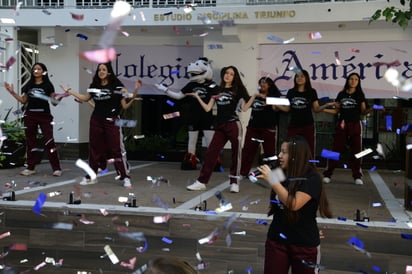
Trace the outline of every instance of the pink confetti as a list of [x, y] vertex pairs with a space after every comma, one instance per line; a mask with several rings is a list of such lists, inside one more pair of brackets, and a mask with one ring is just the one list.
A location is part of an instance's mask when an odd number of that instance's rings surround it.
[[355, 48], [350, 48], [350, 51], [356, 53], [360, 53], [360, 50]]
[[16, 58], [12, 56], [7, 60], [6, 65], [6, 70], [8, 71], [16, 61]]
[[339, 52], [337, 51], [336, 50], [334, 54], [335, 54], [336, 63], [337, 65], [341, 65], [341, 62], [339, 56]]
[[129, 259], [129, 263], [123, 262], [123, 261], [119, 264], [123, 267], [129, 268], [129, 269], [133, 270], [136, 262], [136, 257], [132, 257], [134, 258]]
[[168, 119], [169, 119], [173, 118], [178, 117], [180, 116], [180, 112], [176, 111], [178, 112], [168, 113], [170, 114], [164, 114], [163, 117], [165, 120]]
[[0, 239], [2, 239], [10, 236], [12, 234], [10, 232], [6, 232], [2, 234], [0, 234]]
[[76, 20], [81, 21], [84, 19], [84, 14], [79, 14], [71, 13], [71, 15], [72, 19]]
[[312, 40], [320, 39], [322, 38], [322, 34], [321, 36], [320, 32], [312, 32], [310, 33], [309, 34], [309, 38]]
[[80, 57], [89, 61], [96, 63], [106, 63], [115, 59], [117, 55], [117, 54], [114, 48], [108, 48], [106, 49], [99, 49], [90, 51], [86, 51], [80, 54]]

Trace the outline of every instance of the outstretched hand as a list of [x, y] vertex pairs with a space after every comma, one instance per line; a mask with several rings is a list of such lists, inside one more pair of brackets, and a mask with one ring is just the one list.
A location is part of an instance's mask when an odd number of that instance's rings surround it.
[[10, 94], [14, 94], [15, 92], [14, 93], [14, 88], [13, 84], [7, 83], [9, 82], [4, 82], [4, 86], [6, 89]]

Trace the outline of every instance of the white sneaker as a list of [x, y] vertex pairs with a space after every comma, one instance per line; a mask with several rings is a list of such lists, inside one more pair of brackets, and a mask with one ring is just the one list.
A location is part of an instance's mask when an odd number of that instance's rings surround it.
[[331, 182], [331, 178], [327, 177], [324, 177], [323, 179], [323, 183], [328, 184]]
[[359, 178], [357, 179], [355, 179], [355, 184], [358, 185], [363, 185], [363, 181]]
[[27, 176], [32, 175], [36, 173], [36, 172], [37, 171], [33, 170], [26, 169], [22, 171], [21, 170], [20, 175]]
[[239, 184], [233, 183], [230, 185], [230, 192], [234, 193], [238, 193], [239, 191]]
[[83, 177], [82, 182], [81, 180], [80, 185], [90, 185], [95, 184], [97, 183], [97, 179], [92, 179], [85, 177]]
[[56, 177], [60, 177], [62, 175], [62, 171], [60, 170], [55, 170], [52, 175]]
[[123, 186], [127, 188], [131, 188], [132, 186], [130, 178], [124, 178], [123, 182]]
[[196, 180], [194, 183], [186, 187], [187, 190], [195, 191], [202, 190], [206, 190], [206, 185]]

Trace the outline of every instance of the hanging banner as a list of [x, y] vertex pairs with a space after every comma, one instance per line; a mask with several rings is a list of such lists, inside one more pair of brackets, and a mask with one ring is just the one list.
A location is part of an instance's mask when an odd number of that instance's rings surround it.
[[188, 82], [189, 78], [187, 74], [187, 66], [192, 62], [196, 61], [203, 53], [203, 48], [198, 46], [134, 46], [116, 46], [116, 51], [119, 57], [112, 62], [115, 73], [122, 82], [129, 90], [133, 90], [134, 84], [136, 80], [141, 80], [143, 84], [139, 91], [139, 95], [151, 94], [158, 95], [165, 95], [156, 88], [155, 84], [162, 84], [170, 88], [169, 89], [178, 91]]
[[268, 76], [274, 80], [278, 88], [284, 92], [293, 87], [293, 78], [298, 67], [308, 71], [311, 78], [312, 87], [317, 90], [319, 98], [323, 97], [336, 98], [338, 92], [342, 90], [345, 84], [346, 77], [353, 72], [357, 72], [361, 77], [361, 84], [367, 98], [392, 98], [396, 96], [407, 99], [412, 97], [412, 90], [407, 92], [398, 90], [384, 79], [384, 75], [389, 66], [396, 69], [404, 80], [412, 78], [412, 42], [408, 41], [401, 42], [334, 43], [316, 44], [268, 44], [260, 45], [259, 72], [258, 77]]

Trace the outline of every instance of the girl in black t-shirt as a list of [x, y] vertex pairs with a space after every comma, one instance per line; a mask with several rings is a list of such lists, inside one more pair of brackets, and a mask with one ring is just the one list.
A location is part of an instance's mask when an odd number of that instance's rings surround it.
[[313, 157], [315, 157], [315, 128], [312, 110], [316, 112], [320, 112], [332, 105], [329, 103], [319, 106], [317, 91], [311, 85], [309, 74], [306, 70], [298, 70], [295, 75], [294, 80], [294, 87], [288, 91], [287, 96], [290, 102], [290, 106], [278, 106], [281, 110], [290, 112], [290, 120], [288, 128], [287, 136], [292, 137], [298, 135], [303, 136], [307, 141], [310, 147]]
[[258, 81], [260, 88], [259, 93], [252, 95], [250, 100], [243, 106], [243, 112], [250, 108], [252, 109], [245, 137], [242, 153], [242, 162], [240, 174], [244, 177], [247, 176], [250, 170], [256, 153], [259, 147], [259, 144], [262, 143], [265, 158], [271, 157], [276, 154], [278, 115], [278, 106], [266, 105], [266, 97], [280, 97], [281, 93], [274, 83], [273, 80], [267, 77], [263, 77]]
[[241, 108], [241, 104], [248, 101], [250, 97], [246, 89], [241, 80], [240, 75], [236, 67], [232, 66], [228, 66], [221, 70], [221, 81], [219, 93], [211, 98], [208, 105], [201, 99], [197, 93], [189, 93], [186, 95], [194, 96], [199, 102], [206, 112], [211, 111], [214, 104], [217, 104], [217, 115], [215, 119], [215, 131], [211, 142], [206, 152], [205, 159], [201, 169], [200, 174], [196, 181], [192, 184], [187, 186], [187, 190], [205, 190], [215, 166], [220, 152], [224, 147], [227, 141], [231, 141], [231, 149], [232, 155], [230, 171], [230, 191], [234, 193], [239, 192], [239, 187], [238, 180], [240, 176], [241, 151], [242, 129], [238, 114]]
[[260, 166], [258, 170], [262, 173], [258, 177], [267, 181], [271, 188], [269, 216], [273, 215], [273, 219], [269, 228], [265, 245], [265, 253], [264, 274], [288, 274], [291, 267], [292, 273], [307, 274], [317, 273], [318, 269], [316, 265], [320, 265], [320, 237], [316, 219], [317, 210], [322, 217], [332, 218], [332, 215], [321, 178], [314, 164], [310, 162], [312, 158], [309, 146], [304, 138], [300, 136], [295, 136], [282, 143], [279, 158], [280, 169], [274, 171], [267, 165]]
[[[367, 114], [369, 110], [366, 103], [365, 95], [362, 89], [359, 73], [352, 73], [347, 77], [343, 91], [339, 92], [335, 101], [336, 108], [332, 110], [328, 110], [328, 113], [335, 114], [339, 114], [337, 123], [335, 129], [333, 151], [341, 153], [343, 152], [347, 143], [348, 143], [351, 151], [351, 158], [350, 165], [352, 170], [352, 174], [355, 184], [359, 185], [363, 184], [362, 178], [361, 159], [356, 158], [354, 155], [362, 151], [362, 138], [361, 134], [362, 130], [361, 119], [361, 115]], [[324, 183], [330, 183], [333, 172], [338, 165], [338, 161], [328, 159], [326, 170], [324, 172]]]
[[[123, 181], [123, 186], [127, 188], [132, 187], [130, 177], [127, 172], [127, 163], [122, 154], [122, 134], [121, 127], [115, 124], [119, 117], [120, 110], [128, 108], [133, 102], [141, 85], [140, 81], [135, 81], [134, 91], [129, 102], [126, 99], [128, 92], [120, 80], [116, 77], [110, 62], [98, 64], [97, 70], [89, 87], [87, 94], [81, 94], [69, 88], [62, 87], [67, 93], [74, 96], [81, 101], [85, 102], [93, 99], [95, 106], [90, 120], [89, 137], [89, 167], [96, 173], [102, 162], [106, 160], [106, 154], [108, 151], [114, 160], [113, 162], [116, 170], [120, 176], [119, 180]], [[90, 178], [87, 174], [80, 183], [82, 185], [94, 184], [98, 180]]]
[[44, 144], [53, 172], [53, 176], [61, 176], [62, 174], [59, 158], [53, 135], [53, 124], [52, 126], [53, 117], [50, 112], [49, 101], [55, 106], [59, 103], [55, 96], [55, 92], [54, 87], [49, 78], [47, 68], [43, 63], [36, 63], [32, 66], [31, 73], [31, 77], [27, 84], [22, 89], [22, 96], [19, 96], [14, 90], [13, 85], [6, 82], [4, 85], [7, 91], [20, 103], [25, 104], [24, 119], [26, 143], [27, 168], [19, 173], [24, 176], [36, 174], [35, 167], [37, 160], [35, 149], [37, 145], [37, 139], [38, 127], [40, 127], [43, 137]]

